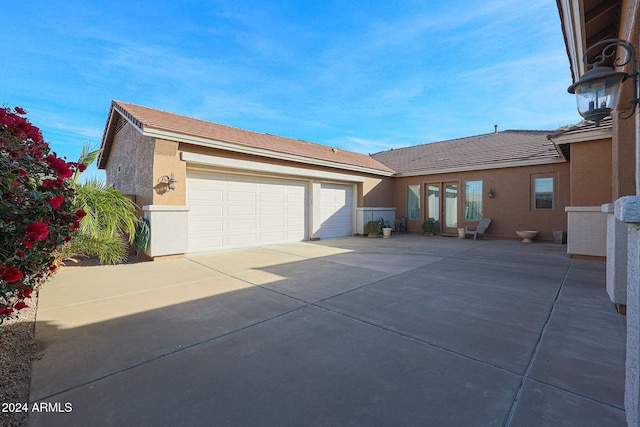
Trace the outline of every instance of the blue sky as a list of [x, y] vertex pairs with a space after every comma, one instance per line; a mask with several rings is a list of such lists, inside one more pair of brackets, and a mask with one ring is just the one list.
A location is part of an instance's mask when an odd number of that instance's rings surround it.
[[566, 92], [571, 77], [555, 1], [469, 0], [374, 1], [345, 0], [307, 1], [202, 0], [174, 1], [41, 1], [24, 0], [4, 2], [0, 16], [0, 43], [4, 60], [0, 70], [0, 104], [27, 108], [31, 122], [40, 128], [55, 152], [75, 161], [83, 144], [99, 145], [112, 98], [247, 129], [302, 139], [367, 154], [399, 147], [491, 132], [495, 123], [502, 129], [553, 129], [579, 121], [574, 98]]

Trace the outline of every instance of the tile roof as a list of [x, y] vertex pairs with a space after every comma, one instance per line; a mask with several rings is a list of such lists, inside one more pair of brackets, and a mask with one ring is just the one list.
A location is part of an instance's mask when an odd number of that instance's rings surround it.
[[[282, 153], [311, 160], [318, 160], [332, 163], [335, 167], [349, 169], [356, 167], [379, 172], [389, 176], [393, 173], [392, 169], [369, 156], [302, 140], [293, 139], [275, 135], [255, 132], [159, 110], [129, 103], [113, 100], [111, 108], [110, 119], [114, 111], [124, 116], [143, 132], [151, 128], [181, 135], [185, 135], [232, 144], [242, 150], [242, 147], [248, 147], [271, 153], [276, 157]], [[108, 156], [114, 132], [108, 128], [110, 123], [115, 120], [108, 120], [104, 135], [102, 144], [105, 151], [99, 162], [99, 167], [105, 167]], [[112, 123], [112, 127], [117, 126]]]
[[569, 134], [574, 134], [602, 129], [607, 129], [612, 128], [613, 124], [613, 120], [611, 114], [601, 120], [598, 127], [594, 122], [583, 120], [577, 124], [567, 127], [562, 128], [549, 133], [548, 137], [549, 139], [557, 137], [562, 135]]
[[540, 164], [564, 161], [554, 144], [546, 138], [550, 131], [508, 130], [485, 134], [391, 150], [373, 154], [372, 157], [393, 169], [399, 174], [407, 174], [436, 173], [450, 171], [488, 169], [529, 164]]
[[566, 159], [570, 161], [571, 151], [570, 147], [571, 143], [583, 141], [591, 141], [599, 139], [608, 138], [612, 137], [613, 120], [610, 115], [600, 121], [599, 126], [592, 122], [584, 120], [575, 125], [556, 130], [548, 135], [547, 138], [556, 145]]

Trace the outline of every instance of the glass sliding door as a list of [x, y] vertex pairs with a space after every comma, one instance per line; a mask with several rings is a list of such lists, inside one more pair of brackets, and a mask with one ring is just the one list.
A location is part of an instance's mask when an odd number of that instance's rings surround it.
[[436, 225], [435, 231], [440, 231], [440, 183], [436, 184], [427, 184], [427, 219], [431, 219], [435, 221]]
[[443, 207], [443, 216], [444, 220], [443, 229], [444, 232], [455, 233], [457, 232], [458, 222], [458, 183], [444, 183], [444, 191], [445, 199]]

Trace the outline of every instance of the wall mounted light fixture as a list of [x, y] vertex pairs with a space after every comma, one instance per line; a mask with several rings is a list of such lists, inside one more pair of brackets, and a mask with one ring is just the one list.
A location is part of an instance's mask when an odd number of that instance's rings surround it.
[[172, 172], [170, 176], [166, 176], [166, 175], [159, 178], [158, 181], [166, 185], [168, 190], [167, 191], [175, 190], [177, 186], [178, 180], [174, 178], [174, 173]]
[[495, 193], [493, 189], [491, 187], [488, 193], [488, 197], [491, 199], [493, 199], [495, 197]]
[[[632, 111], [625, 117], [621, 112], [618, 118], [627, 119], [633, 116], [639, 101], [638, 86], [638, 70], [635, 50], [632, 44], [625, 40], [619, 39], [605, 39], [589, 47], [582, 58], [586, 67], [593, 67], [588, 71], [576, 82], [568, 88], [568, 92], [576, 95], [578, 110], [579, 114], [587, 120], [595, 122], [596, 126], [616, 108], [621, 83], [625, 80], [631, 78], [633, 83], [633, 97], [629, 102], [632, 106]], [[632, 74], [614, 70], [611, 66], [602, 65], [612, 58], [614, 67], [622, 67], [630, 63], [632, 68]], [[616, 55], [618, 46], [622, 48], [627, 52], [628, 56], [625, 61]], [[600, 50], [593, 60], [589, 59], [590, 53]]]

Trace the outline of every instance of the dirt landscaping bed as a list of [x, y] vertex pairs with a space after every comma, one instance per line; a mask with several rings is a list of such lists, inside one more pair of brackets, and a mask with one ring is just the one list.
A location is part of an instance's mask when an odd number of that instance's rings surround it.
[[5, 322], [0, 326], [2, 338], [2, 344], [0, 344], [0, 364], [1, 368], [0, 383], [0, 425], [7, 427], [26, 426], [29, 412], [15, 410], [29, 404], [29, 397], [32, 361], [41, 354], [42, 346], [34, 338], [37, 303], [37, 293], [33, 293], [31, 299], [27, 300], [28, 308], [20, 310], [19, 317]]

